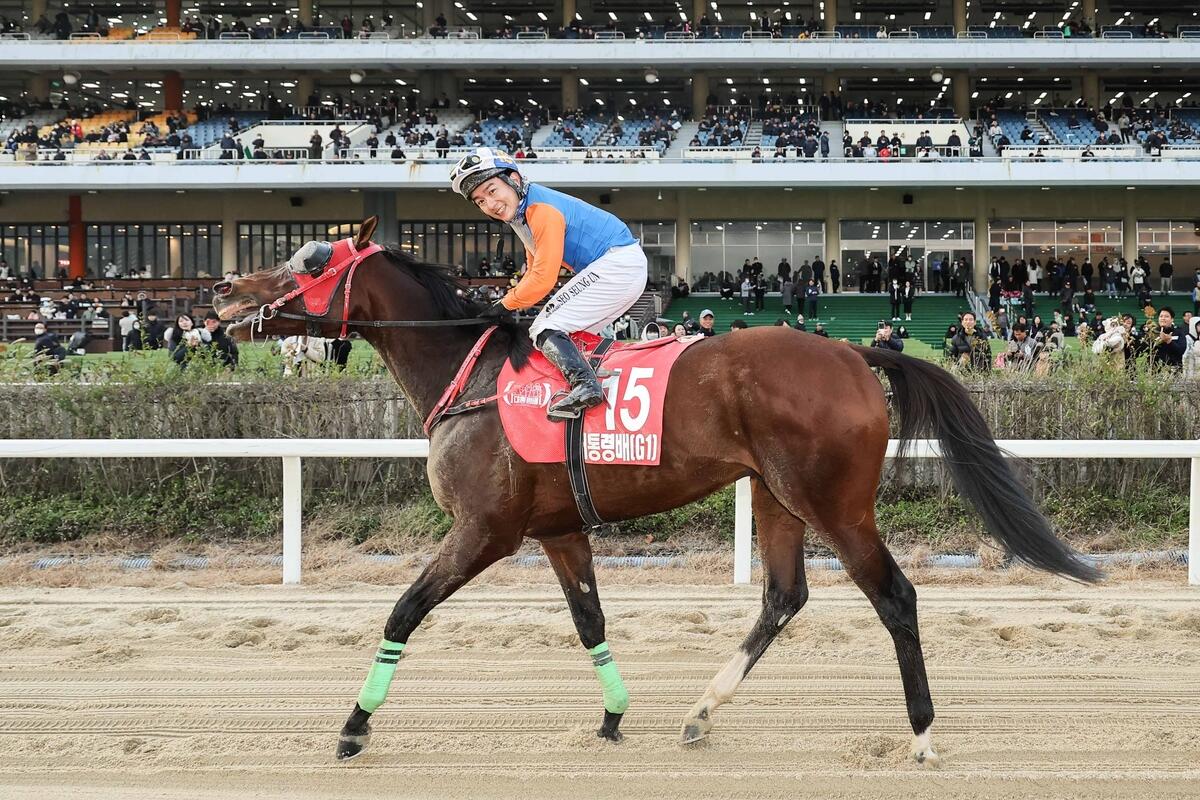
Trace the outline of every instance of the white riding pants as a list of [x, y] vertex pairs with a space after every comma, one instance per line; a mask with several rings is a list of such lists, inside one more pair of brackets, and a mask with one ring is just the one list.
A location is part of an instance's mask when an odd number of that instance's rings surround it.
[[612, 248], [573, 277], [550, 297], [531, 325], [529, 332], [534, 341], [543, 330], [557, 330], [568, 334], [582, 331], [597, 334], [628, 310], [645, 290], [647, 279], [647, 259], [640, 245], [634, 244]]

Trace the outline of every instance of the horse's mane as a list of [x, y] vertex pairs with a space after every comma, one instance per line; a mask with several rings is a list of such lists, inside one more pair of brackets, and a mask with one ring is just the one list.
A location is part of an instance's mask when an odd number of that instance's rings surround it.
[[[483, 304], [471, 301], [466, 298], [464, 287], [450, 266], [419, 261], [395, 245], [385, 245], [382, 253], [392, 265], [407, 272], [428, 292], [433, 303], [435, 312], [445, 319], [463, 319], [477, 316], [484, 308]], [[532, 349], [532, 342], [525, 327], [513, 322], [501, 322], [500, 333], [508, 336], [508, 355], [514, 367], [519, 370], [526, 364]]]

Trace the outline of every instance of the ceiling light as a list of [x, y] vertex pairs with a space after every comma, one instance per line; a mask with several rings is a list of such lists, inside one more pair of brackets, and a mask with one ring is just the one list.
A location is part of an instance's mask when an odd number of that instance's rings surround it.
[[80, 79], [79, 73], [71, 71], [68, 71], [63, 73], [62, 79], [64, 84], [71, 86], [76, 85]]
[[945, 76], [941, 67], [934, 67], [930, 73], [930, 79], [935, 83], [941, 83]]
[[350, 82], [354, 84], [361, 84], [365, 76], [364, 73], [358, 70], [354, 70], [350, 72], [349, 77]]

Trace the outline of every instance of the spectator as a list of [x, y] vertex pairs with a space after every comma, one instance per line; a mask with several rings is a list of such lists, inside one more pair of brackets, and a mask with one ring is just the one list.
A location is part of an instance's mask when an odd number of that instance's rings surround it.
[[826, 338], [829, 338], [829, 335], [824, 326], [823, 322], [817, 322], [813, 334], [819, 336]]
[[794, 311], [794, 285], [789, 274], [782, 276], [781, 292], [781, 296], [783, 308], [786, 314], [791, 315]]
[[690, 316], [689, 312], [684, 311], [681, 320], [679, 324], [683, 327], [685, 334], [689, 335], [695, 333], [700, 327], [694, 319]]
[[841, 272], [836, 260], [831, 260], [829, 266], [831, 284], [833, 293], [838, 293], [840, 288], [841, 278]]
[[805, 290], [805, 315], [810, 318], [816, 318], [818, 315], [818, 303], [820, 294], [820, 290], [816, 283], [815, 279], [810, 279]]
[[34, 325], [35, 342], [33, 356], [35, 364], [39, 366], [45, 366], [51, 374], [58, 374], [60, 364], [65, 361], [67, 356], [67, 351], [60, 343], [57, 334], [49, 331], [45, 323], [39, 322]]
[[1166, 295], [1170, 293], [1173, 274], [1173, 266], [1169, 260], [1164, 258], [1158, 269], [1160, 280], [1160, 286], [1161, 294]]
[[1012, 338], [1008, 341], [1007, 351], [1003, 355], [1001, 363], [1005, 369], [1011, 370], [1032, 371], [1036, 369], [1040, 371], [1044, 367], [1042, 343], [1029, 335], [1027, 326], [1021, 322], [1017, 322], [1012, 329]]
[[968, 311], [963, 314], [960, 327], [951, 340], [950, 349], [951, 358], [963, 368], [972, 371], [990, 371], [992, 359], [987, 335], [977, 327], [977, 321], [974, 313]]
[[1187, 339], [1187, 332], [1181, 327], [1176, 327], [1174, 310], [1164, 305], [1160, 310], [1157, 318], [1158, 332], [1151, 344], [1151, 366], [1166, 367], [1173, 369], [1181, 369], [1183, 357], [1188, 348]]
[[715, 335], [714, 325], [715, 319], [713, 312], [709, 309], [704, 309], [701, 313], [699, 323], [699, 327], [696, 333], [703, 336], [708, 337]]
[[903, 291], [900, 286], [898, 279], [891, 279], [889, 287], [889, 296], [891, 311], [891, 319], [898, 322], [900, 318], [900, 312], [903, 296]]
[[871, 347], [876, 348], [890, 349], [896, 352], [902, 352], [904, 348], [903, 340], [893, 331], [893, 327], [890, 320], [881, 320], [877, 327], [877, 331], [870, 345]]
[[902, 298], [905, 317], [905, 321], [912, 321], [912, 313], [913, 303], [915, 296], [915, 288], [911, 280], [906, 280], [902, 292]]
[[239, 356], [235, 341], [228, 337], [220, 323], [220, 319], [215, 311], [210, 310], [205, 316], [204, 325], [204, 330], [209, 334], [210, 340], [206, 347], [213, 358], [232, 370], [237, 367]]
[[747, 324], [744, 320], [740, 319], [734, 319], [730, 324], [730, 332], [747, 329]]
[[740, 290], [744, 315], [752, 315], [754, 313], [751, 309], [752, 298], [754, 285], [748, 268], [744, 268], [742, 281]]

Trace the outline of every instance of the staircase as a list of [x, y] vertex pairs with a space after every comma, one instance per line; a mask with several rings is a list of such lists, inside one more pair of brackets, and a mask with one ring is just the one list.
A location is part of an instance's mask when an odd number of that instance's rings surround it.
[[[1049, 143], [1053, 144], [1058, 143], [1058, 139], [1045, 124], [1035, 112], [1028, 112], [1026, 115], [1026, 123], [1034, 134], [1034, 140], [1033, 144], [1037, 144], [1044, 139]], [[1022, 142], [1012, 142], [1016, 145], [1023, 144]]]
[[[762, 140], [762, 123], [755, 120], [750, 120], [743, 142], [744, 148], [752, 149], [760, 144]], [[771, 145], [773, 148], [773, 141]]]
[[675, 137], [664, 153], [662, 158], [673, 159], [682, 159], [685, 151], [688, 147], [693, 137], [697, 135], [699, 128], [699, 122], [684, 122], [675, 134]]

